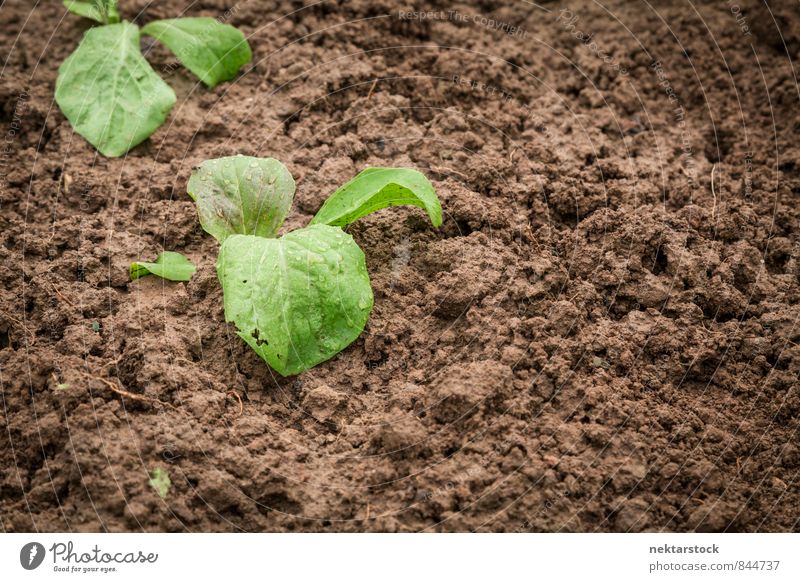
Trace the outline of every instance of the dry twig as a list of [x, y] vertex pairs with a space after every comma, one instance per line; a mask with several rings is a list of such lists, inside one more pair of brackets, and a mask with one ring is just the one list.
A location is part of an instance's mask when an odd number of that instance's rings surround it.
[[378, 81], [377, 77], [373, 82], [371, 87], [369, 91], [367, 96], [367, 100], [369, 100], [371, 97], [376, 87]]
[[716, 164], [713, 164], [711, 172], [711, 190], [713, 198], [712, 217], [712, 221], [715, 220], [717, 204], [717, 198], [715, 190], [714, 180], [714, 176], [716, 167]]
[[55, 293], [59, 298], [70, 306], [74, 308], [75, 306], [72, 302], [61, 293], [59, 291], [53, 283], [50, 283], [50, 284], [52, 288]]
[[155, 398], [148, 397], [130, 392], [118, 386], [113, 382], [97, 376], [91, 376], [91, 378], [99, 381], [106, 385], [111, 391], [120, 396], [135, 401], [150, 404], [158, 404], [175, 410], [179, 410], [173, 405]]
[[227, 391], [227, 395], [232, 395], [238, 400], [239, 406], [239, 412], [238, 416], [242, 416], [244, 408], [243, 407], [243, 402], [240, 395], [236, 392], [237, 391], [232, 390], [228, 392]]

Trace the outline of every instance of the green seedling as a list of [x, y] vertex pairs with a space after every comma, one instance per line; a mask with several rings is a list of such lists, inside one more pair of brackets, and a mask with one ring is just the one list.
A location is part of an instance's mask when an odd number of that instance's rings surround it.
[[279, 229], [290, 210], [295, 190], [295, 183], [289, 171], [278, 160], [236, 156], [207, 161], [194, 171], [188, 183], [188, 193], [196, 203], [202, 227], [221, 243], [216, 269], [222, 286], [226, 321], [234, 323], [240, 337], [282, 376], [297, 374], [333, 357], [355, 340], [363, 330], [373, 305], [373, 294], [363, 252], [342, 227], [376, 210], [403, 204], [417, 206], [425, 210], [436, 228], [442, 224], [442, 209], [433, 187], [424, 175], [414, 170], [401, 168], [368, 168], [331, 195], [308, 226], [276, 238]]
[[119, 14], [117, 8], [117, 0], [64, 0], [64, 4], [67, 9], [74, 14], [94, 20], [103, 24], [112, 24], [120, 21]]
[[196, 271], [196, 267], [186, 257], [181, 254], [176, 252], [167, 251], [159, 254], [155, 262], [133, 262], [129, 268], [129, 274], [132, 281], [148, 275], [154, 275], [170, 281], [189, 281]]
[[162, 499], [166, 498], [169, 492], [171, 485], [171, 481], [167, 472], [159, 467], [156, 467], [151, 473], [151, 479], [149, 479], [148, 483], [157, 493]]
[[180, 62], [210, 88], [235, 77], [242, 66], [252, 60], [251, 50], [243, 34], [235, 28], [211, 18], [183, 18], [155, 21], [141, 29], [133, 23], [121, 21], [117, 9], [117, 0], [65, 0], [64, 4], [70, 12], [97, 21], [101, 25], [87, 30], [77, 49], [61, 64], [56, 82], [55, 98], [61, 110], [76, 131], [104, 155], [110, 157], [121, 156], [146, 139], [165, 121], [176, 100], [175, 93], [152, 68], [140, 52], [140, 32], [158, 40], [174, 52]]

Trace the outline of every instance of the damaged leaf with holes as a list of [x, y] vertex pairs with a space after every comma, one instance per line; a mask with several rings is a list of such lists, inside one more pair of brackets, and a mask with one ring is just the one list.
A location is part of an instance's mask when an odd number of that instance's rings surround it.
[[242, 156], [232, 156], [203, 162], [192, 174], [188, 183], [187, 192], [197, 205], [200, 222], [203, 229], [222, 243], [230, 234], [242, 234], [263, 237], [274, 237], [290, 210], [295, 190], [295, 182], [288, 170], [276, 159], [265, 159]]
[[218, 274], [223, 288], [226, 319], [235, 323], [240, 337], [276, 370], [285, 375], [296, 374], [330, 358], [354, 341], [363, 330], [373, 304], [373, 295], [366, 269], [364, 254], [349, 234], [336, 227], [316, 225], [290, 232], [279, 239], [240, 235], [229, 236], [221, 247], [217, 265]]
[[334, 193], [307, 227], [298, 229], [276, 238], [279, 230], [290, 209], [295, 189], [294, 181], [286, 168], [277, 160], [237, 156], [204, 162], [189, 179], [188, 193], [196, 203], [202, 227], [221, 243], [216, 272], [222, 285], [225, 319], [236, 326], [238, 335], [277, 372], [284, 376], [297, 374], [333, 357], [357, 339], [366, 325], [374, 300], [364, 254], [352, 237], [340, 228], [378, 209], [405, 203], [423, 208], [435, 226], [441, 225], [441, 207], [431, 184], [423, 174], [411, 169], [369, 168]]

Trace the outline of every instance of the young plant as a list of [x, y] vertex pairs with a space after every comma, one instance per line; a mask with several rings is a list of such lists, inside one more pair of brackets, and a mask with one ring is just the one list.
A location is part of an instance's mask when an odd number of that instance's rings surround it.
[[151, 477], [148, 481], [148, 483], [162, 499], [166, 498], [171, 487], [171, 480], [167, 471], [157, 466], [151, 473]]
[[155, 262], [135, 262], [130, 264], [129, 271], [129, 276], [132, 281], [148, 275], [153, 275], [171, 281], [189, 281], [196, 270], [195, 266], [190, 260], [180, 253], [171, 251], [165, 251], [158, 256]]
[[[141, 54], [139, 26], [119, 19], [116, 0], [64, 0], [65, 7], [72, 13], [95, 20], [102, 25], [87, 30], [77, 49], [61, 64], [56, 82], [55, 98], [61, 110], [76, 131], [104, 155], [110, 157], [119, 157], [146, 139], [163, 124], [176, 100], [175, 92], [160, 78]], [[141, 33], [154, 37], [174, 52], [180, 62], [210, 88], [235, 77], [241, 67], [252, 60], [251, 50], [243, 34], [232, 26], [223, 24], [212, 18], [179, 18], [152, 22], [142, 29]]]
[[294, 180], [284, 165], [274, 159], [234, 156], [204, 162], [191, 176], [186, 190], [196, 203], [202, 228], [221, 243], [216, 269], [222, 286], [226, 321], [234, 323], [240, 337], [282, 376], [297, 374], [333, 357], [355, 340], [363, 330], [373, 305], [373, 295], [363, 253], [351, 236], [340, 228], [370, 213], [383, 208], [404, 204], [417, 206], [425, 210], [436, 228], [442, 224], [442, 210], [434, 189], [425, 176], [415, 170], [400, 168], [368, 168], [333, 193], [308, 225], [277, 238], [277, 232], [290, 210], [295, 190]]

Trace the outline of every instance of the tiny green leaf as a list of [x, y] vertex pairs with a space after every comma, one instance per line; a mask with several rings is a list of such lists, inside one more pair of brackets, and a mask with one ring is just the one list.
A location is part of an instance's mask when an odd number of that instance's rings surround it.
[[111, 157], [120, 156], [149, 137], [164, 122], [176, 99], [174, 92], [152, 69], [139, 51], [139, 27], [127, 22], [91, 28], [86, 32], [79, 46], [61, 65], [56, 83], [55, 100], [75, 130], [105, 155]]
[[236, 325], [240, 337], [282, 376], [297, 374], [334, 356], [356, 339], [363, 330], [373, 304], [373, 295], [363, 253], [351, 236], [337, 227], [316, 225], [294, 231], [278, 239], [235, 235], [227, 238], [221, 248], [217, 264], [217, 272], [223, 288], [225, 318]]
[[240, 68], [252, 60], [252, 52], [242, 32], [235, 28], [208, 17], [197, 17], [162, 20], [151, 22], [142, 29], [143, 34], [154, 37], [169, 48], [177, 57], [180, 62], [211, 89], [221, 82], [235, 78]]
[[191, 175], [187, 189], [188, 193], [197, 204], [200, 221], [204, 230], [221, 242], [232, 234], [245, 234], [263, 237], [275, 237], [291, 206], [295, 190], [295, 181], [285, 166], [275, 159], [240, 156], [231, 156], [203, 162]]
[[64, 0], [64, 4], [68, 11], [79, 16], [92, 19], [103, 24], [109, 24], [118, 23], [120, 19], [117, 7], [117, 0]]
[[183, 255], [177, 252], [166, 251], [159, 254], [155, 262], [134, 262], [130, 265], [129, 272], [132, 281], [147, 275], [154, 275], [172, 281], [189, 281], [197, 268]]
[[165, 499], [169, 492], [171, 485], [171, 481], [168, 472], [158, 467], [151, 472], [151, 479], [149, 479], [148, 483], [157, 493], [162, 499]]
[[440, 204], [432, 185], [426, 177], [416, 170], [405, 168], [367, 168], [337, 190], [327, 199], [310, 224], [325, 224], [337, 226], [345, 226], [370, 213], [383, 208], [400, 205], [412, 205], [425, 209], [433, 225], [438, 228], [442, 222], [442, 212]]

